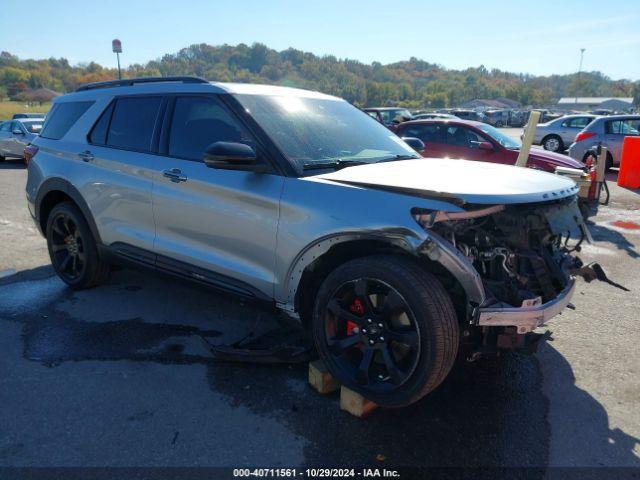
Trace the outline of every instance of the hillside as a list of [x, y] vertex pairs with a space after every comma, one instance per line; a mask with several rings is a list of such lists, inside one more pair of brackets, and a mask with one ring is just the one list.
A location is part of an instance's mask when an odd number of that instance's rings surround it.
[[[132, 65], [122, 73], [125, 77], [163, 75], [196, 75], [212, 80], [278, 84], [313, 89], [339, 96], [360, 106], [396, 104], [411, 107], [439, 107], [454, 106], [471, 99], [507, 97], [526, 105], [542, 106], [554, 103], [559, 97], [574, 95], [578, 92], [582, 96], [635, 96], [636, 105], [640, 104], [640, 82], [613, 80], [599, 72], [585, 72], [578, 78], [577, 74], [567, 75], [537, 76], [505, 72], [495, 69], [489, 70], [483, 67], [453, 70], [415, 58], [400, 62], [384, 65], [377, 62], [365, 64], [358, 61], [327, 56], [320, 57], [310, 53], [292, 49], [277, 51], [260, 44], [229, 46], [214, 46], [198, 44], [141, 65]], [[43, 87], [62, 92], [72, 91], [81, 83], [117, 78], [117, 69], [105, 68], [95, 63], [73, 66], [65, 59], [23, 60], [3, 51], [0, 55], [0, 98], [8, 97], [19, 100], [26, 90]]]

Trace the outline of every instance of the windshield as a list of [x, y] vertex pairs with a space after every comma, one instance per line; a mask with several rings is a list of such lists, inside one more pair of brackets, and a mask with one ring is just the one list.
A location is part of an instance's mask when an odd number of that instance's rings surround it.
[[29, 133], [32, 133], [39, 134], [41, 130], [43, 125], [43, 124], [42, 120], [38, 122], [22, 122], [23, 125]]
[[275, 143], [286, 157], [300, 169], [333, 162], [337, 164], [349, 161], [360, 163], [368, 163], [405, 158], [420, 158], [403, 140], [366, 114], [342, 100], [326, 98], [311, 98], [291, 96], [238, 94], [237, 99]]
[[521, 148], [521, 143], [503, 133], [499, 130], [487, 124], [477, 125], [477, 129], [478, 128], [490, 136], [501, 145], [506, 148], [512, 150], [516, 150]]

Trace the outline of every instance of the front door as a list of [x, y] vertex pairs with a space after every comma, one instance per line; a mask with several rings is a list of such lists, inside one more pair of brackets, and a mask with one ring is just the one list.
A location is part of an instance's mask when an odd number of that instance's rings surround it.
[[163, 133], [164, 152], [154, 160], [153, 208], [156, 225], [155, 251], [158, 255], [158, 266], [201, 280], [255, 295], [273, 297], [275, 251], [280, 199], [283, 186], [283, 176], [209, 168], [202, 160], [206, 146], [218, 141], [244, 143], [254, 147], [260, 159], [262, 150], [250, 133], [215, 95], [175, 96], [170, 103], [165, 124], [169, 131]]

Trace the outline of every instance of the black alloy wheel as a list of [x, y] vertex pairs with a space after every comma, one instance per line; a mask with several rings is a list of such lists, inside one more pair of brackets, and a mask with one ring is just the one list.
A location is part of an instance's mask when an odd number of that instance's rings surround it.
[[416, 368], [420, 352], [420, 332], [414, 316], [405, 299], [392, 287], [379, 280], [367, 278], [362, 278], [345, 283], [338, 288], [327, 305], [325, 323], [325, 337], [331, 354], [342, 372], [340, 376], [352, 378], [372, 391], [390, 390], [406, 382]]

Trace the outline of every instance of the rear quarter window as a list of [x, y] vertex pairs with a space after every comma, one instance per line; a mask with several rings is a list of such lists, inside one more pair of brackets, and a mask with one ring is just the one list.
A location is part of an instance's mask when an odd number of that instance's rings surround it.
[[83, 102], [67, 102], [55, 104], [48, 116], [42, 129], [40, 136], [44, 138], [52, 139], [56, 140], [62, 138], [69, 130], [94, 102], [92, 101], [85, 101]]

